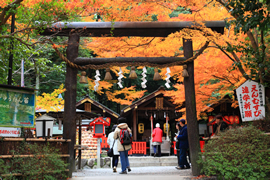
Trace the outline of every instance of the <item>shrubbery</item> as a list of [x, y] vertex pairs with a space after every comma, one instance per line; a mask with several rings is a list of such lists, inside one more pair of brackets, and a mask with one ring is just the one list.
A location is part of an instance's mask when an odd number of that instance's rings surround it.
[[270, 137], [266, 135], [260, 130], [253, 126], [248, 126], [246, 127], [240, 127], [233, 129], [228, 130], [225, 132], [221, 133], [219, 138], [210, 140], [206, 143], [204, 148], [205, 152], [202, 155], [202, 159], [198, 162], [203, 166], [202, 169], [203, 173], [208, 176], [212, 176], [214, 175], [220, 178], [229, 179], [246, 179], [255, 180], [262, 179], [267, 176], [270, 170]]
[[[24, 142], [22, 142], [21, 146], [16, 149], [18, 150], [11, 152], [15, 155], [32, 155], [30, 156], [25, 156], [15, 157], [5, 161], [0, 158], [0, 177], [3, 179], [16, 179], [16, 174], [21, 174], [20, 179], [28, 179], [26, 180], [35, 179], [53, 180], [58, 179], [67, 179], [67, 174], [65, 171], [67, 167], [67, 163], [62, 160], [59, 154], [58, 150], [48, 144], [43, 146], [36, 144], [31, 144]], [[5, 176], [5, 174], [9, 174], [9, 176]]]

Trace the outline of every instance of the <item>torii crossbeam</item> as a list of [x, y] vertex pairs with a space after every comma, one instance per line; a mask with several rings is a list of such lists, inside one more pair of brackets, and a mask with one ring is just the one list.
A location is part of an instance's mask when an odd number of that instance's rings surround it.
[[[146, 58], [142, 57], [136, 59], [126, 58], [78, 58], [78, 50], [80, 37], [119, 37], [128, 36], [151, 37], [166, 37], [170, 34], [181, 30], [185, 28], [195, 29], [201, 26], [194, 22], [188, 21], [183, 22], [106, 22], [81, 22], [61, 23], [57, 23], [46, 29], [40, 34], [44, 36], [67, 36], [69, 37], [68, 41], [67, 54], [66, 60], [76, 65], [96, 65], [95, 68], [99, 65], [105, 64], [109, 67], [109, 62], [114, 63], [129, 62], [136, 66], [136, 62], [144, 63], [151, 61], [152, 63], [157, 65], [162, 63], [165, 65], [161, 57]], [[200, 168], [197, 163], [198, 158], [198, 154], [200, 151], [198, 125], [196, 115], [196, 106], [194, 82], [194, 61], [189, 61], [184, 63], [186, 63], [189, 76], [184, 78], [186, 111], [186, 115], [188, 124], [188, 135], [192, 167], [192, 173], [195, 177], [200, 174]], [[72, 177], [72, 172], [75, 168], [74, 153], [74, 148], [76, 133], [76, 124], [75, 120], [76, 112], [76, 95], [77, 73], [77, 69], [69, 65], [68, 63], [66, 72], [65, 89], [66, 87], [64, 110], [64, 119], [63, 126], [64, 124], [63, 135], [64, 139], [71, 139], [71, 142], [69, 146], [69, 155], [70, 153], [69, 162], [70, 163], [69, 170], [69, 176]], [[172, 63], [178, 61], [185, 61], [193, 56], [192, 40], [183, 39], [184, 58], [162, 57]], [[212, 30], [222, 34], [224, 33], [225, 21], [206, 21], [204, 23], [207, 28], [211, 28]]]

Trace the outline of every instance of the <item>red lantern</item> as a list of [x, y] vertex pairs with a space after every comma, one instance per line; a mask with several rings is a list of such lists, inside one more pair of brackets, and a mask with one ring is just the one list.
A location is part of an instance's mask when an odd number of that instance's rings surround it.
[[235, 122], [237, 124], [239, 124], [239, 116], [235, 115], [234, 123]]
[[235, 123], [235, 116], [229, 116], [229, 119], [232, 125], [233, 124]]
[[[214, 116], [208, 116], [208, 122], [211, 122], [214, 118]], [[211, 125], [215, 123], [213, 121], [213, 123]]]
[[229, 120], [230, 122], [229, 117], [230, 116], [225, 115], [227, 116], [224, 116], [223, 120], [228, 124], [229, 122], [230, 124]]

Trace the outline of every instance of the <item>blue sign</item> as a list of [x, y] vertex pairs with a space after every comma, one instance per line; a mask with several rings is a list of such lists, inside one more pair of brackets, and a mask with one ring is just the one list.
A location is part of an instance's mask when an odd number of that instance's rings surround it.
[[35, 111], [35, 95], [34, 90], [30, 91], [26, 90], [23, 89], [25, 88], [4, 88], [0, 87], [0, 127], [34, 127]]

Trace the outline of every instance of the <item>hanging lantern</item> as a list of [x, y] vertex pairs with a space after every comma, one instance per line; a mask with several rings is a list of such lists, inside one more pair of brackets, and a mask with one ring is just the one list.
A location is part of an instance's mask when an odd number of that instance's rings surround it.
[[234, 123], [235, 122], [237, 124], [239, 124], [239, 116], [235, 115]]
[[223, 121], [224, 121], [228, 124], [230, 124], [231, 123], [228, 115], [227, 115], [223, 117]]
[[235, 117], [236, 116], [232, 115], [230, 117], [229, 115], [229, 120], [231, 124], [234, 124], [235, 120], [234, 121]]
[[170, 130], [170, 124], [168, 123], [164, 123], [163, 125], [163, 129], [164, 133], [168, 134], [168, 133]]
[[87, 72], [83, 71], [82, 70], [81, 75], [79, 82], [82, 84], [87, 84], [88, 83], [86, 77], [85, 78], [86, 74], [86, 73]]
[[158, 72], [158, 69], [156, 68], [153, 70], [155, 71], [153, 80], [157, 81], [162, 79]]
[[113, 79], [112, 78], [112, 77], [110, 73], [110, 69], [108, 68], [106, 68], [106, 72], [104, 80], [108, 81]]
[[145, 133], [144, 132], [144, 124], [143, 123], [139, 123], [138, 126], [138, 132], [141, 134]]
[[189, 75], [187, 69], [187, 65], [183, 65], [182, 77], [189, 77]]
[[137, 77], [137, 75], [135, 71], [135, 66], [132, 66], [131, 69], [129, 77], [131, 79], [136, 79]]
[[[210, 115], [212, 116], [208, 116], [208, 123], [212, 121], [214, 118], [214, 116]], [[215, 124], [214, 123], [213, 121], [211, 125]]]

